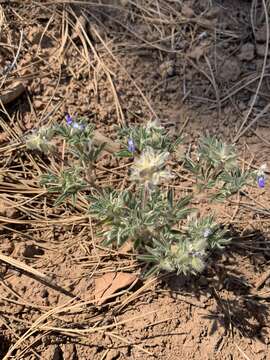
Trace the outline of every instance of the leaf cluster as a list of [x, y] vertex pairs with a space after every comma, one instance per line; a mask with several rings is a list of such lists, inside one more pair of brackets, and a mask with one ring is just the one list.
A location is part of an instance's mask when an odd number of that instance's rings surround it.
[[152, 264], [148, 275], [163, 270], [170, 272], [182, 273], [186, 275], [191, 273], [194, 274], [201, 272], [204, 268], [208, 257], [212, 249], [221, 248], [231, 240], [227, 238], [227, 233], [226, 229], [221, 229], [214, 221], [212, 217], [207, 217], [189, 223], [186, 230], [175, 231], [174, 233], [169, 233], [163, 232], [157, 237], [153, 238], [151, 247], [147, 245], [145, 249], [147, 253], [140, 256], [140, 259], [144, 261]]
[[184, 167], [195, 176], [197, 188], [201, 191], [208, 189], [214, 189], [215, 191], [214, 195], [210, 195], [212, 200], [223, 200], [236, 193], [242, 188], [249, 183], [252, 178], [252, 172], [241, 170], [237, 162], [237, 157], [234, 146], [228, 145], [213, 137], [206, 137], [201, 140], [199, 144], [196, 152], [192, 158], [190, 154], [186, 154], [184, 161]]
[[141, 125], [125, 127], [121, 128], [118, 133], [124, 149], [117, 153], [117, 156], [122, 157], [132, 157], [135, 155], [129, 151], [127, 147], [127, 140], [132, 139], [137, 153], [140, 153], [147, 148], [151, 148], [158, 151], [165, 152], [172, 152], [176, 147], [182, 141], [181, 137], [174, 140], [168, 135], [167, 131], [163, 127], [158, 125], [157, 121], [149, 121], [145, 127], [145, 125]]
[[159, 191], [154, 192], [150, 195], [146, 204], [143, 204], [143, 190], [140, 188], [140, 194], [129, 191], [121, 193], [114, 191], [105, 191], [96, 195], [91, 197], [90, 213], [94, 215], [104, 223], [110, 226], [103, 234], [106, 239], [105, 243], [108, 245], [116, 244], [116, 246], [121, 246], [126, 240], [132, 240], [135, 248], [139, 248], [150, 242], [154, 235], [166, 229], [166, 232], [173, 231], [173, 226], [181, 220], [185, 219], [191, 213], [192, 209], [188, 207], [191, 197], [185, 197], [173, 203], [171, 192], [166, 195]]
[[46, 187], [50, 193], [58, 193], [59, 195], [55, 201], [54, 205], [56, 206], [62, 203], [67, 200], [71, 196], [72, 204], [75, 205], [77, 200], [78, 192], [84, 190], [88, 185], [82, 177], [82, 168], [78, 167], [73, 167], [62, 171], [57, 175], [52, 173], [48, 174], [42, 175], [40, 183], [41, 185]]

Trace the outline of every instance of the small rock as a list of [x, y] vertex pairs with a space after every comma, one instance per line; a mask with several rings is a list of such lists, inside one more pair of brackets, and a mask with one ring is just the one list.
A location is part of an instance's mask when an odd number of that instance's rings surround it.
[[24, 249], [22, 251], [22, 255], [25, 257], [32, 258], [36, 256], [37, 255], [43, 255], [44, 253], [44, 251], [40, 248], [34, 244], [27, 244], [29, 245], [25, 245]]
[[24, 311], [25, 307], [24, 305], [18, 305], [13, 307], [13, 311], [15, 314], [19, 314]]
[[213, 19], [217, 18], [221, 13], [221, 7], [216, 6], [212, 6], [209, 11], [205, 14], [205, 18], [210, 20]]
[[262, 26], [261, 28], [256, 31], [255, 36], [257, 42], [266, 42], [266, 36], [267, 34], [266, 29], [266, 25]]
[[170, 60], [169, 60], [162, 63], [159, 68], [161, 76], [165, 79], [167, 77], [173, 76], [175, 71], [175, 65], [174, 61]]
[[8, 140], [9, 134], [6, 132], [2, 132], [0, 135], [0, 143], [4, 142], [4, 141]]
[[79, 357], [77, 357], [77, 353], [75, 344], [66, 344], [62, 346], [63, 356], [63, 360], [75, 360]]
[[43, 31], [38, 31], [40, 32], [35, 32], [32, 37], [32, 43], [35, 45], [39, 45], [42, 49], [47, 48], [49, 48], [53, 46], [53, 41], [50, 37], [45, 34], [43, 34]]
[[240, 111], [241, 110], [242, 111], [246, 109], [247, 108], [247, 104], [242, 101], [240, 101], [238, 105]]
[[49, 294], [47, 289], [42, 289], [40, 292], [41, 299], [42, 298], [46, 298], [50, 295]]
[[234, 57], [230, 57], [232, 58], [226, 59], [224, 63], [220, 70], [220, 78], [226, 81], [236, 81], [239, 77], [241, 73], [241, 70], [238, 59]]
[[257, 342], [256, 340], [252, 347], [253, 352], [257, 354], [263, 352], [264, 354], [267, 350], [267, 346], [263, 343], [261, 341], [257, 340]]
[[40, 108], [44, 107], [44, 105], [42, 101], [40, 100], [35, 100], [34, 103], [36, 109], [42, 109]]
[[114, 360], [118, 359], [120, 355], [120, 351], [116, 349], [113, 349], [109, 351], [106, 357], [106, 360]]
[[255, 53], [255, 48], [254, 44], [250, 43], [247, 43], [242, 46], [239, 54], [238, 57], [239, 60], [249, 61], [253, 59], [254, 59]]
[[[257, 55], [263, 57], [265, 56], [266, 46], [265, 44], [256, 44], [256, 49]], [[269, 56], [269, 51], [270, 47], [269, 47], [267, 56]]]
[[62, 358], [62, 353], [61, 348], [57, 345], [52, 345], [54, 346], [49, 346], [45, 352], [44, 351], [42, 359], [43, 358], [45, 360], [61, 360]]
[[[3, 199], [0, 199], [0, 215], [6, 216], [6, 217], [10, 218], [14, 218], [17, 212], [16, 209], [13, 204], [5, 199], [1, 198]], [[5, 195], [4, 193], [3, 195]]]
[[253, 62], [249, 62], [248, 64], [247, 62], [246, 68], [247, 70], [252, 71], [256, 71], [256, 64]]
[[3, 239], [2, 241], [1, 239], [0, 249], [3, 254], [8, 256], [11, 255], [14, 250], [14, 243], [8, 239]]
[[188, 18], [194, 17], [195, 15], [195, 14], [192, 8], [188, 6], [189, 5], [184, 3], [182, 6], [182, 7], [181, 11], [184, 16]]

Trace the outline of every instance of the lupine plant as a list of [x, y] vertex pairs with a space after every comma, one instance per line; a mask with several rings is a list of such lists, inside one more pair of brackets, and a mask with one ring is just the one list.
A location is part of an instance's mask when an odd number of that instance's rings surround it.
[[171, 188], [165, 188], [161, 185], [170, 182], [174, 177], [173, 172], [168, 169], [168, 161], [172, 153], [177, 150], [177, 146], [181, 140], [173, 141], [162, 127], [156, 122], [151, 122], [144, 126], [138, 126], [125, 128], [120, 131], [120, 140], [126, 139], [127, 147], [117, 155], [134, 157], [130, 177], [132, 188], [121, 193], [108, 190], [91, 198], [90, 212], [103, 222], [104, 230], [101, 234], [105, 239], [104, 244], [119, 247], [126, 241], [132, 241], [134, 247], [138, 252], [140, 259], [151, 264], [150, 273], [162, 270], [186, 274], [202, 272], [209, 255], [215, 248], [223, 248], [230, 240], [227, 230], [216, 223], [213, 216], [201, 218], [192, 217], [192, 201], [196, 193], [211, 190], [208, 201], [223, 200], [237, 192], [247, 185], [252, 183], [255, 176], [260, 187], [265, 179], [263, 169], [256, 173], [249, 171], [244, 171], [239, 168], [236, 152], [233, 146], [224, 144], [216, 138], [208, 137], [202, 139], [197, 148], [193, 153], [182, 154], [182, 164], [186, 170], [196, 181], [196, 191], [176, 200]]
[[48, 189], [48, 192], [60, 194], [55, 201], [55, 205], [62, 203], [70, 197], [74, 206], [79, 192], [87, 189], [93, 185], [94, 179], [94, 164], [102, 150], [104, 145], [94, 146], [92, 141], [94, 126], [90, 125], [85, 118], [77, 118], [75, 122], [69, 114], [67, 114], [65, 123], [41, 129], [29, 135], [26, 139], [26, 147], [31, 150], [35, 150], [55, 157], [58, 162], [63, 160], [59, 156], [57, 150], [56, 143], [62, 140], [66, 145], [66, 151], [67, 159], [65, 159], [66, 168], [56, 173], [51, 172], [42, 176], [40, 183]]
[[[114, 189], [97, 187], [92, 178], [92, 172], [102, 148], [93, 146], [93, 127], [84, 119], [74, 120], [67, 114], [65, 124], [46, 129], [41, 129], [27, 138], [26, 145], [30, 150], [36, 149], [47, 154], [56, 152], [56, 146], [53, 142], [53, 138], [62, 138], [68, 146], [68, 152], [73, 164], [57, 174], [48, 174], [42, 177], [41, 184], [47, 187], [48, 191], [60, 193], [55, 204], [63, 203], [70, 195], [75, 205], [78, 192], [84, 193], [89, 203], [89, 213], [96, 218], [100, 230], [97, 234], [103, 238], [104, 245], [119, 248], [127, 241], [131, 242], [140, 260], [147, 264], [148, 274], [163, 271], [187, 274], [196, 274], [203, 270], [212, 251], [217, 248], [222, 249], [230, 240], [227, 229], [216, 222], [213, 215], [200, 218], [193, 206], [195, 197], [200, 193], [207, 193], [210, 204], [214, 200], [222, 201], [249, 185], [253, 184], [255, 179], [260, 189], [266, 185], [266, 164], [262, 165], [257, 171], [245, 171], [239, 168], [235, 146], [228, 145], [213, 137], [202, 138], [195, 150], [180, 154], [173, 158], [181, 159], [173, 162], [172, 154], [178, 151], [178, 146], [182, 139], [172, 139], [161, 125], [156, 121], [149, 122], [144, 126], [123, 127], [119, 132], [119, 139], [122, 144], [122, 150], [115, 155], [119, 158], [127, 156], [131, 160], [130, 185], [125, 191], [118, 191]], [[172, 182], [176, 174], [170, 167], [180, 165], [186, 176], [195, 179], [195, 188], [176, 197], [173, 190]]]

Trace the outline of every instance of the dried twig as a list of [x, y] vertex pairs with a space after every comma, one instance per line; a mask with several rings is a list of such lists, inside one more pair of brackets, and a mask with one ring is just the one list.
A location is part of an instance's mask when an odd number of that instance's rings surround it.
[[[244, 135], [244, 134], [252, 124], [252, 126], [255, 121], [254, 121], [247, 127], [243, 130], [244, 127], [247, 122], [250, 115], [256, 102], [259, 91], [261, 87], [265, 72], [266, 68], [268, 55], [269, 47], [270, 34], [269, 31], [269, 21], [268, 12], [265, 0], [262, 0], [262, 2], [265, 14], [266, 30], [266, 38], [265, 51], [263, 63], [262, 70], [259, 82], [256, 91], [249, 109], [233, 141], [234, 143], [238, 141], [240, 137]], [[256, 121], [258, 120], [256, 116]]]
[[257, 290], [264, 285], [264, 284], [270, 276], [270, 271], [269, 269], [266, 273], [261, 276], [260, 280], [258, 280], [255, 286], [256, 290]]

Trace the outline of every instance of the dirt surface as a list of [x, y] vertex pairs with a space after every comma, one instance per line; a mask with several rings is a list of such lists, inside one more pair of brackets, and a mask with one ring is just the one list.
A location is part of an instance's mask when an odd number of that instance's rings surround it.
[[[199, 276], [187, 278], [174, 275], [163, 275], [145, 280], [141, 278], [141, 266], [129, 250], [115, 251], [102, 247], [96, 233], [95, 222], [88, 216], [85, 202], [80, 198], [75, 208], [70, 205], [52, 207], [53, 200], [39, 185], [39, 175], [49, 166], [44, 157], [26, 151], [24, 143], [25, 135], [41, 126], [64, 121], [64, 112], [87, 116], [102, 133], [115, 140], [117, 125], [138, 123], [157, 118], [174, 135], [184, 135], [184, 143], [192, 145], [203, 134], [214, 134], [228, 142], [235, 142], [241, 154], [243, 167], [255, 167], [270, 160], [269, 94], [268, 19], [264, 12], [264, 3], [269, 12], [270, 1], [138, 1], [113, 0], [63, 4], [50, 2], [2, 4], [0, 8], [1, 133], [0, 212], [0, 253], [31, 267], [45, 275], [43, 279], [0, 260], [0, 359], [84, 360], [151, 359], [235, 360], [239, 359], [270, 360], [270, 321], [269, 310], [270, 288], [269, 262], [270, 186], [239, 194], [226, 204], [216, 205], [214, 211], [220, 222], [230, 224], [234, 235], [230, 246], [222, 253], [214, 254], [205, 271]], [[127, 171], [112, 155], [103, 155], [97, 175], [100, 186], [112, 184], [121, 190], [127, 185]], [[96, 294], [97, 280], [106, 274], [123, 272], [134, 275], [123, 285], [117, 284], [106, 301], [100, 301]], [[25, 88], [15, 99], [7, 100], [1, 97], [13, 89], [18, 82]], [[202, 199], [197, 205], [203, 215], [210, 210]], [[177, 187], [190, 185], [187, 181], [173, 184]]]

